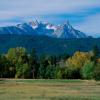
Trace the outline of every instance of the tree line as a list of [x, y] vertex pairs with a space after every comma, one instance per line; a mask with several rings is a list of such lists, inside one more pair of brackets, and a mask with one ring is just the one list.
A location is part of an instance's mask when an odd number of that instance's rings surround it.
[[87, 52], [83, 52], [77, 51], [71, 56], [70, 56], [66, 54], [58, 56], [43, 55], [40, 57], [37, 56], [35, 49], [34, 50], [33, 48], [31, 53], [28, 53], [26, 49], [22, 47], [10, 48], [6, 54], [1, 54], [0, 57], [0, 78], [20, 78], [41, 79], [94, 79], [99, 80], [100, 78], [100, 61], [99, 50], [97, 46], [95, 46], [92, 51]]

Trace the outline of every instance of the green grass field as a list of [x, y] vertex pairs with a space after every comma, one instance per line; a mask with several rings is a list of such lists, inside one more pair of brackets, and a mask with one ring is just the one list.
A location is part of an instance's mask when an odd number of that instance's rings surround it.
[[100, 100], [100, 82], [92, 81], [72, 80], [20, 80], [8, 79], [4, 79], [0, 81], [0, 100]]

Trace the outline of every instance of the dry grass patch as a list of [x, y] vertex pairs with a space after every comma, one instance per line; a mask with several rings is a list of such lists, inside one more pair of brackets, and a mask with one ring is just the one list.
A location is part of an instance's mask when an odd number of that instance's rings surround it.
[[0, 100], [100, 100], [100, 86], [99, 82], [93, 81], [89, 81], [73, 80], [2, 80], [4, 81], [0, 82]]

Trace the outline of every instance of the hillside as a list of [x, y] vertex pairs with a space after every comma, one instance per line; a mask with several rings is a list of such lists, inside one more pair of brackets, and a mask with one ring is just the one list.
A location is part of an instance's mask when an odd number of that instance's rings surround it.
[[100, 39], [99, 38], [95, 39], [94, 38], [74, 39], [67, 39], [69, 40], [63, 39], [51, 38], [46, 36], [42, 36], [34, 35], [33, 36], [29, 35], [9, 35], [5, 34], [7, 35], [0, 35], [0, 52], [3, 53], [8, 52], [6, 51], [10, 48], [17, 47], [21, 47], [19, 46], [25, 47], [29, 52], [33, 49], [31, 48], [35, 48], [35, 49], [39, 55], [42, 54], [61, 54], [65, 53], [72, 54], [76, 51], [86, 51], [91, 50], [96, 44], [100, 49], [100, 45], [96, 43], [100, 43]]

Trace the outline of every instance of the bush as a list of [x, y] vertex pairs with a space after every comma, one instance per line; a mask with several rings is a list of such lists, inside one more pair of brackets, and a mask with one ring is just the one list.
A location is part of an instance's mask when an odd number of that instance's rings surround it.
[[94, 66], [94, 62], [89, 61], [85, 62], [85, 63], [82, 69], [81, 73], [83, 78], [86, 79], [92, 79], [93, 78]]

